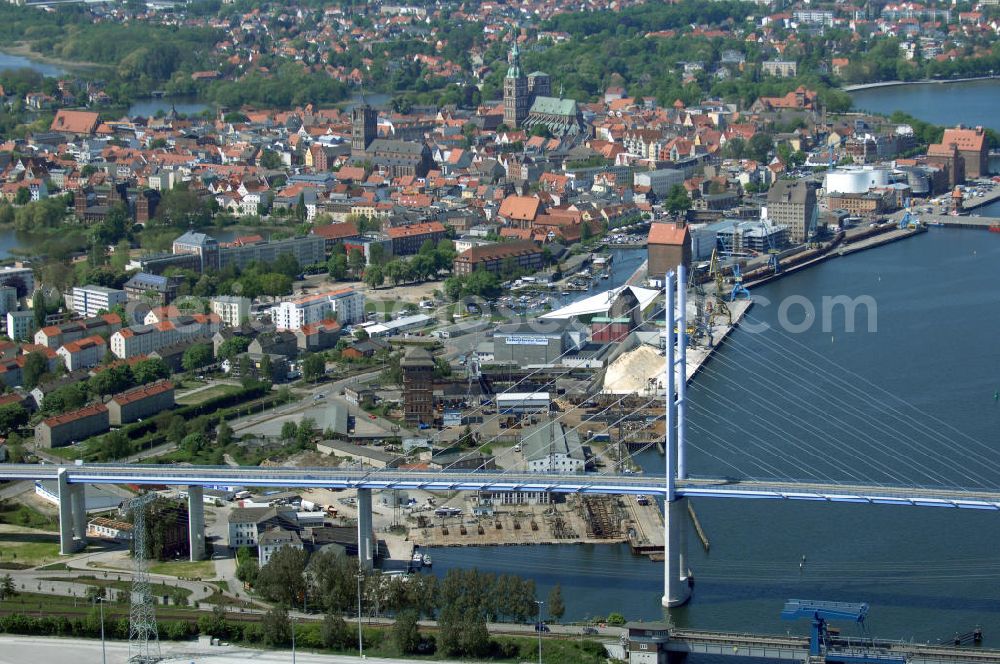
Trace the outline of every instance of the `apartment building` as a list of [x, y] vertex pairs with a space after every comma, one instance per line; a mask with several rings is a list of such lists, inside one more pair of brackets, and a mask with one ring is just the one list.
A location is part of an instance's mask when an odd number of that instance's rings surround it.
[[98, 366], [106, 354], [108, 345], [106, 340], [98, 334], [85, 338], [69, 342], [59, 347], [55, 352], [62, 359], [67, 371], [73, 371]]
[[35, 437], [36, 445], [48, 449], [64, 446], [73, 442], [81, 441], [91, 436], [107, 431], [109, 427], [108, 408], [102, 404], [92, 404], [82, 408], [44, 419], [35, 428]]
[[467, 275], [479, 268], [500, 275], [506, 270], [535, 271], [543, 267], [544, 262], [542, 249], [532, 241], [523, 240], [470, 248], [456, 257], [453, 264], [455, 275]]
[[146, 355], [180, 342], [208, 341], [221, 327], [221, 321], [216, 314], [196, 314], [188, 316], [181, 316], [151, 325], [139, 325], [121, 329], [112, 335], [110, 341], [112, 354], [121, 359], [127, 359], [142, 355]]
[[349, 325], [364, 320], [365, 296], [351, 287], [304, 296], [283, 302], [271, 309], [272, 319], [278, 330], [296, 330], [310, 324], [319, 323], [328, 319], [334, 319], [342, 325]]
[[174, 407], [175, 403], [174, 394], [174, 384], [166, 379], [151, 384], [142, 386], [113, 396], [107, 405], [110, 424], [118, 426], [136, 421]]
[[97, 316], [100, 311], [108, 312], [116, 305], [124, 305], [127, 301], [127, 293], [123, 290], [109, 288], [97, 285], [88, 285], [81, 287], [73, 287], [72, 298], [73, 309], [77, 314], [86, 318]]
[[108, 336], [122, 328], [121, 316], [110, 313], [81, 320], [71, 321], [57, 325], [47, 326], [37, 331], [34, 336], [35, 344], [54, 349], [73, 341], [96, 335]]
[[7, 336], [15, 340], [27, 340], [31, 339], [35, 328], [35, 323], [34, 312], [30, 311], [8, 311], [6, 317], [6, 328]]
[[417, 254], [426, 240], [430, 240], [436, 244], [445, 237], [446, 229], [439, 221], [413, 224], [389, 228], [386, 232], [392, 242], [392, 254], [396, 256]]
[[232, 327], [238, 327], [245, 321], [249, 319], [250, 315], [251, 302], [250, 298], [238, 296], [216, 296], [211, 299], [210, 306], [212, 312], [218, 315], [224, 325]]

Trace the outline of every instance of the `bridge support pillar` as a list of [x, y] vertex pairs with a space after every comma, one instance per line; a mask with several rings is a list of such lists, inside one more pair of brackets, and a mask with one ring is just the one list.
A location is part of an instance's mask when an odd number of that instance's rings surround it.
[[374, 560], [374, 551], [372, 517], [372, 500], [371, 489], [358, 489], [357, 494], [358, 553], [359, 567], [365, 571], [373, 570]]
[[85, 495], [85, 485], [81, 484], [70, 485], [70, 492], [72, 499], [72, 509], [74, 537], [76, 540], [76, 549], [81, 550], [86, 547], [86, 531], [87, 527]]
[[69, 555], [76, 552], [76, 543], [73, 536], [74, 532], [74, 512], [73, 508], [74, 498], [74, 488], [69, 484], [67, 470], [63, 468], [58, 471], [57, 481], [58, 485], [59, 515], [60, 554]]
[[189, 552], [191, 561], [197, 561], [205, 559], [204, 508], [203, 487], [199, 485], [189, 485], [187, 489], [188, 499], [189, 531]]
[[690, 599], [691, 591], [690, 581], [686, 564], [686, 552], [683, 548], [687, 538], [682, 537], [686, 507], [685, 499], [681, 498], [665, 503], [664, 576], [664, 594], [662, 598], [662, 605], [667, 608], [680, 606], [684, 604]]

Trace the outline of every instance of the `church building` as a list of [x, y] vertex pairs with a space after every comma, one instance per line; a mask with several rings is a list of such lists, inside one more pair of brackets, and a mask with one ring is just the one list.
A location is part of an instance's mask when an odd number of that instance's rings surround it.
[[526, 76], [521, 69], [519, 48], [515, 38], [508, 57], [509, 66], [504, 81], [504, 122], [508, 127], [529, 130], [537, 126], [544, 126], [554, 136], [562, 138], [589, 137], [589, 131], [575, 100], [558, 98], [551, 96], [551, 80], [548, 74], [541, 72], [534, 72]]

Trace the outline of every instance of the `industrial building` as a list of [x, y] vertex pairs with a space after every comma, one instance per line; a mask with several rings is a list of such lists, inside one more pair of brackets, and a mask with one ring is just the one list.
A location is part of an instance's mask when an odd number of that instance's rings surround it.
[[768, 193], [767, 202], [768, 218], [777, 225], [788, 228], [789, 241], [795, 244], [801, 244], [809, 240], [817, 230], [818, 210], [815, 187], [805, 181], [778, 180]]
[[648, 275], [663, 275], [681, 265], [690, 268], [691, 260], [691, 238], [687, 225], [681, 222], [675, 223], [654, 223], [650, 225], [647, 241], [648, 261]]
[[435, 365], [433, 357], [429, 351], [419, 346], [411, 346], [406, 352], [400, 363], [403, 376], [403, 396], [405, 421], [411, 425], [432, 425], [434, 420], [433, 387], [433, 377]]
[[586, 457], [577, 431], [558, 421], [545, 421], [525, 432], [521, 439], [522, 450], [529, 472], [564, 473], [579, 473], [585, 471]]
[[493, 332], [494, 352], [494, 361], [499, 364], [514, 364], [522, 367], [531, 366], [541, 366], [557, 364], [564, 355], [583, 346], [586, 333], [572, 326], [568, 320], [545, 320], [537, 319], [531, 322], [497, 326]]

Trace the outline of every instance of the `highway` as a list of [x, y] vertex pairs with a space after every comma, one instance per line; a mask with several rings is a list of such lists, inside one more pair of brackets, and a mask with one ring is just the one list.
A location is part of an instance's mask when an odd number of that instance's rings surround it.
[[[388, 469], [214, 467], [208, 466], [83, 464], [65, 466], [69, 483], [160, 485], [183, 485], [353, 489], [457, 491], [541, 491], [545, 492], [624, 495], [665, 494], [668, 488], [662, 476], [587, 474], [577, 475], [489, 471], [400, 471]], [[1000, 510], [1000, 492], [939, 487], [903, 487], [844, 484], [799, 483], [791, 481], [695, 478], [676, 481], [676, 495], [683, 497], [703, 497], [739, 499], [772, 499], [993, 510]], [[59, 467], [54, 465], [10, 464], [0, 466], [0, 480], [16, 481], [57, 478]]]

